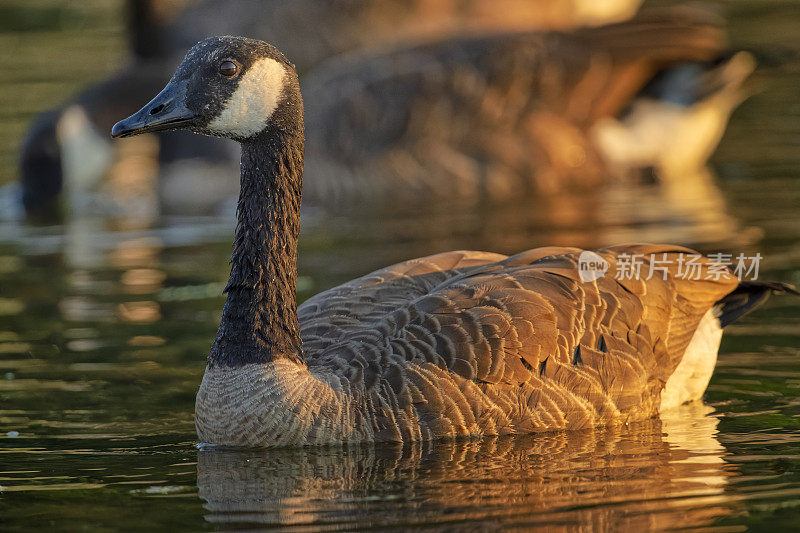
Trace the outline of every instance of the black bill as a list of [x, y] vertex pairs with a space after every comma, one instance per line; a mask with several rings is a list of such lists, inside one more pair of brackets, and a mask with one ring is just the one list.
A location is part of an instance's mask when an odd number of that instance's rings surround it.
[[159, 94], [139, 111], [127, 118], [116, 123], [113, 127], [111, 133], [112, 138], [121, 138], [145, 133], [185, 128], [191, 125], [197, 121], [197, 115], [186, 107], [185, 102], [186, 87], [184, 83], [170, 82]]

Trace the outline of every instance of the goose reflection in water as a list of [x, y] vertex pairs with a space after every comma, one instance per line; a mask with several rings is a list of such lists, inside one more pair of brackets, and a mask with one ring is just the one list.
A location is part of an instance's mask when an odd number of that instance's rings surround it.
[[738, 504], [724, 496], [729, 477], [736, 475], [723, 460], [724, 449], [716, 438], [718, 419], [707, 405], [696, 403], [681, 407], [668, 416], [627, 427], [513, 438], [497, 438], [471, 442], [440, 442], [408, 447], [308, 448], [288, 450], [248, 451], [205, 449], [198, 452], [198, 487], [210, 523], [346, 528], [433, 525], [457, 527], [495, 528], [547, 524], [552, 527], [580, 527], [589, 530], [703, 527], [735, 512]]

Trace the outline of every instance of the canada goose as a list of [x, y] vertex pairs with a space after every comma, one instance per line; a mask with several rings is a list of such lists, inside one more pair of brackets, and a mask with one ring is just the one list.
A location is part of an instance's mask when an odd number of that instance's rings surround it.
[[140, 111], [112, 127], [113, 138], [178, 128], [238, 140], [242, 149], [238, 219], [225, 306], [196, 402], [196, 425], [200, 441], [219, 445], [268, 446], [354, 442], [414, 441], [463, 435], [516, 434], [558, 429], [576, 429], [647, 418], [702, 395], [713, 369], [723, 327], [763, 302], [771, 291], [794, 291], [783, 284], [739, 282], [725, 266], [700, 259], [697, 281], [678, 276], [679, 256], [693, 252], [676, 246], [630, 245], [602, 249], [590, 257], [607, 262], [610, 273], [627, 255], [656, 256], [667, 278], [619, 280], [609, 276], [582, 283], [578, 268], [581, 251], [573, 248], [536, 248], [510, 257], [488, 252], [454, 251], [393, 265], [314, 296], [298, 308], [296, 301], [296, 267], [304, 144], [303, 108], [297, 74], [287, 59], [270, 44], [240, 37], [214, 37], [193, 46], [165, 88]]
[[[103, 134], [113, 125], [108, 116], [128, 115], [138, 108], [137, 104], [165, 84], [177, 59], [193, 44], [209, 35], [240, 34], [272, 41], [293, 58], [301, 75], [330, 56], [379, 43], [441, 37], [454, 34], [516, 29], [566, 28], [612, 22], [632, 16], [642, 0], [609, 0], [598, 3], [591, 0], [275, 0], [128, 0], [127, 7], [133, 61], [108, 79], [83, 92], [57, 110], [43, 114], [35, 122], [23, 144], [20, 161], [21, 200], [28, 213], [48, 213], [58, 208], [61, 190], [92, 191], [103, 188], [105, 174], [115, 158]], [[212, 138], [198, 144], [181, 132], [162, 137], [157, 156], [162, 169], [160, 194], [166, 211], [186, 213], [216, 211], [222, 197], [234, 197], [236, 193], [220, 175], [237, 176], [239, 157]], [[95, 164], [82, 166], [70, 163], [84, 160], [87, 153], [95, 154]], [[201, 172], [212, 164], [217, 166], [201, 181]], [[75, 132], [77, 139], [63, 132]]]
[[752, 56], [743, 52], [725, 58], [725, 37], [718, 19], [707, 11], [681, 7], [645, 12], [628, 22], [571, 32], [516, 32], [447, 40], [379, 53], [355, 54], [329, 61], [304, 79], [308, 128], [305, 194], [310, 203], [328, 205], [336, 201], [406, 201], [416, 206], [420, 201], [503, 202], [531, 194], [544, 195], [603, 186], [612, 181], [658, 180], [667, 189], [692, 187], [692, 177], [701, 174], [721, 138], [730, 115], [742, 99], [741, 85], [753, 70]]

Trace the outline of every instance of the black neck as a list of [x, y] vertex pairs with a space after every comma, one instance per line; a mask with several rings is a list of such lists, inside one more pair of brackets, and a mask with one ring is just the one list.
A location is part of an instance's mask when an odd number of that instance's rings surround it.
[[241, 188], [237, 210], [238, 219], [229, 281], [225, 290], [227, 296], [218, 333], [209, 356], [209, 365], [238, 366], [250, 363], [263, 363], [284, 358], [302, 360], [296, 300], [297, 260], [304, 140], [302, 130], [292, 133], [270, 127], [255, 138], [242, 142], [241, 171]]

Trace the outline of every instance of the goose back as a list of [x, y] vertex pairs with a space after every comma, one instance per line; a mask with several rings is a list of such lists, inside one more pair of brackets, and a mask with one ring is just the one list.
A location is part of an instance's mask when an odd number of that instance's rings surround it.
[[269, 40], [295, 61], [299, 72], [303, 73], [320, 61], [338, 54], [382, 43], [406, 42], [457, 34], [492, 31], [530, 29], [562, 29], [616, 22], [633, 16], [642, 0], [603, 0], [604, 9], [593, 8], [594, 0], [274, 0], [200, 0], [190, 5], [163, 30], [174, 50], [185, 50], [202, 38], [216, 34], [240, 34]]

